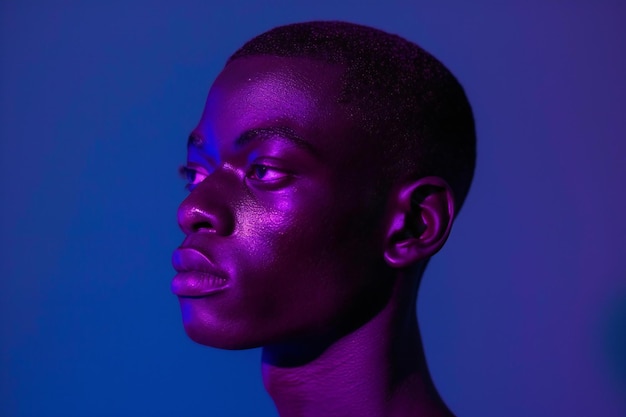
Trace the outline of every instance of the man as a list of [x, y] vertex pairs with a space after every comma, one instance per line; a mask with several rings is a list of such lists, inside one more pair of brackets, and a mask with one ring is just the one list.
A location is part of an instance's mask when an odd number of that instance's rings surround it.
[[263, 347], [262, 366], [264, 384], [282, 416], [452, 416], [434, 388], [426, 366], [416, 318], [416, 293], [428, 259], [442, 247], [471, 184], [475, 158], [475, 135], [471, 110], [461, 86], [443, 64], [413, 43], [375, 29], [343, 22], [311, 22], [278, 27], [251, 40], [231, 57], [210, 90], [203, 116], [188, 140], [188, 161], [183, 169], [190, 192], [179, 208], [178, 221], [187, 238], [172, 256], [177, 273], [171, 289], [179, 298], [185, 330], [191, 339], [205, 345], [227, 349]]

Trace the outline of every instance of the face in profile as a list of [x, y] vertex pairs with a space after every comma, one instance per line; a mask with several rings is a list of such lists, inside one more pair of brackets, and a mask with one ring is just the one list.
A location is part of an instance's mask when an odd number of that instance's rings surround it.
[[228, 64], [212, 86], [202, 118], [190, 137], [185, 172], [189, 182], [189, 194], [179, 207], [178, 222], [186, 237], [173, 256], [173, 263], [178, 273], [172, 283], [172, 290], [179, 298], [185, 330], [194, 341], [219, 348], [239, 349], [329, 336], [367, 320], [384, 301], [391, 285], [384, 278], [384, 261], [380, 251], [385, 198], [374, 187], [381, 163], [377, 152], [366, 151], [369, 146], [347, 107], [338, 103], [343, 67], [303, 58], [283, 58], [271, 56], [253, 56], [235, 60]]

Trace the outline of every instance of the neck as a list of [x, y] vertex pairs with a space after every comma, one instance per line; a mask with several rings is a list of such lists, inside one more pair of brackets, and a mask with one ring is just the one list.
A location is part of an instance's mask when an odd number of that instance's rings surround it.
[[[417, 323], [414, 298], [412, 302], [390, 302], [371, 320], [359, 328], [321, 347], [310, 344], [298, 346], [272, 346], [263, 348], [263, 379], [265, 387], [275, 403], [281, 417], [357, 416], [362, 417], [384, 416], [389, 417], [426, 416], [447, 417], [453, 416], [440, 398], [434, 387], [427, 368]], [[402, 297], [411, 290], [399, 288], [394, 292]]]

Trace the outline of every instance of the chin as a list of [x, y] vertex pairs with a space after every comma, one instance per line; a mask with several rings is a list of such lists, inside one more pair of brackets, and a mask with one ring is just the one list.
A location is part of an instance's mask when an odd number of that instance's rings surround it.
[[262, 345], [254, 342], [247, 337], [239, 337], [230, 333], [231, 332], [218, 331], [214, 329], [209, 329], [204, 326], [196, 326], [185, 323], [184, 328], [187, 335], [191, 340], [199, 344], [215, 348], [229, 350], [240, 350], [260, 347]]
[[184, 329], [188, 337], [193, 341], [199, 344], [220, 349], [231, 350], [238, 350], [256, 348], [262, 346], [264, 340], [261, 340], [250, 332], [240, 328], [232, 323], [226, 322], [206, 322], [197, 317], [191, 317], [183, 315], [183, 323]]

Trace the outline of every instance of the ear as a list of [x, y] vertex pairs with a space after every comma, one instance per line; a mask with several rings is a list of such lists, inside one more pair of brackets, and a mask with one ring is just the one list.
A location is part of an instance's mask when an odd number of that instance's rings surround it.
[[453, 192], [446, 181], [438, 177], [425, 177], [398, 188], [398, 192], [392, 193], [388, 214], [389, 220], [385, 236], [384, 256], [387, 263], [393, 268], [402, 268], [428, 258], [438, 252], [448, 238], [455, 212]]

